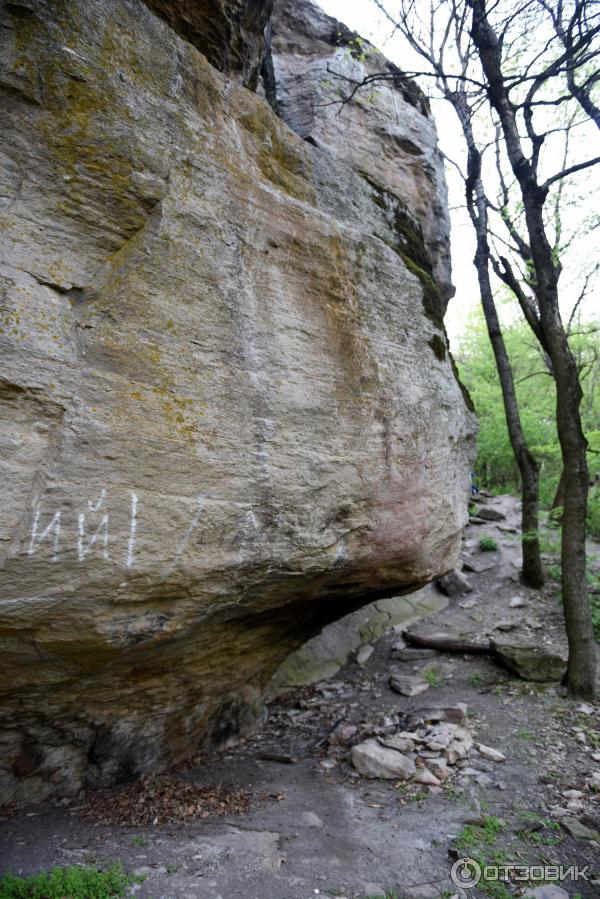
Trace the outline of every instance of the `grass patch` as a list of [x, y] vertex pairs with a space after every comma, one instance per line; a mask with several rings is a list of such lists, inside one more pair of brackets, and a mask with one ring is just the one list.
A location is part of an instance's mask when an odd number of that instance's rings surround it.
[[490, 846], [494, 845], [499, 834], [505, 828], [505, 823], [500, 819], [494, 816], [484, 816], [482, 825], [466, 825], [459, 834], [455, 842], [455, 846], [460, 849], [470, 849], [479, 846]]
[[[484, 816], [481, 825], [466, 825], [457, 837], [454, 846], [467, 854], [479, 864], [482, 870], [489, 864], [503, 865], [503, 855], [497, 851], [490, 851], [495, 844], [498, 837], [505, 827], [505, 822], [494, 816]], [[512, 894], [500, 879], [482, 879], [478, 885], [478, 889], [490, 899], [512, 899]]]
[[[525, 823], [524, 827], [516, 831], [517, 835], [522, 839], [533, 845], [544, 846], [553, 846], [562, 843], [562, 838], [555, 833], [561, 830], [559, 822], [544, 817], [535, 812], [525, 811], [520, 811], [519, 816]], [[551, 836], [543, 831], [555, 831]]]
[[487, 552], [496, 551], [498, 548], [497, 543], [495, 539], [491, 537], [486, 535], [481, 537], [479, 541], [479, 549], [483, 552]]
[[104, 871], [90, 867], [56, 867], [50, 871], [26, 877], [15, 876], [9, 873], [0, 878], [0, 899], [109, 899], [109, 897], [123, 897], [127, 895], [129, 885], [135, 880], [125, 874], [121, 864], [113, 864]]

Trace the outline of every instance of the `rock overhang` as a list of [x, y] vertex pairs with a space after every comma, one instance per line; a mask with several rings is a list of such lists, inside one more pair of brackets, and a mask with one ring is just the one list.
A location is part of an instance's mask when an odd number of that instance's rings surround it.
[[335, 155], [299, 139], [258, 97], [224, 77], [139, 3], [82, 2], [63, 6], [31, 1], [25, 8], [11, 4], [1, 87], [8, 149], [2, 216], [3, 357], [0, 405], [5, 443], [0, 632], [9, 669], [1, 687], [6, 751], [0, 779], [3, 797], [21, 801], [113, 781], [179, 760], [205, 740], [228, 738], [255, 718], [262, 686], [284, 656], [328, 622], [371, 599], [416, 588], [454, 566], [464, 519], [474, 426], [448, 362], [441, 323], [423, 313], [423, 281], [403, 261], [388, 204], [376, 201], [372, 184]]

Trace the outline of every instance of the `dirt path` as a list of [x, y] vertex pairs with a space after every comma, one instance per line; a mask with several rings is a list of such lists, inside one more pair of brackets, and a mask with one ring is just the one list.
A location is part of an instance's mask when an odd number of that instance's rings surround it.
[[[0, 869], [26, 874], [58, 864], [121, 862], [144, 881], [135, 887], [136, 896], [175, 899], [290, 899], [381, 897], [395, 893], [400, 897], [490, 896], [502, 899], [520, 891], [495, 884], [460, 892], [449, 877], [454, 859], [465, 855], [502, 865], [510, 862], [588, 866], [588, 880], [561, 883], [566, 896], [599, 896], [600, 845], [588, 839], [576, 839], [564, 828], [582, 826], [600, 832], [600, 784], [594, 792], [592, 779], [600, 774], [600, 709], [570, 703], [559, 686], [530, 683], [512, 676], [485, 656], [440, 656], [403, 662], [390, 656], [399, 636], [392, 631], [379, 642], [363, 667], [352, 661], [331, 681], [292, 691], [271, 704], [268, 723], [262, 733], [229, 751], [203, 759], [179, 775], [194, 783], [246, 789], [251, 797], [247, 813], [195, 820], [191, 823], [135, 827], [111, 826], [81, 819], [77, 803], [60, 807], [37, 807], [0, 823]], [[464, 549], [475, 571], [467, 574], [473, 591], [451, 600], [448, 609], [419, 623], [418, 633], [450, 633], [465, 638], [518, 638], [547, 649], [559, 650], [563, 644], [561, 614], [554, 584], [538, 595], [518, 584], [518, 506], [511, 497], [498, 497], [481, 506], [504, 514], [503, 520], [469, 526]], [[363, 777], [350, 765], [350, 748], [361, 740], [402, 730], [411, 712], [426, 707], [451, 707], [467, 703], [466, 726], [476, 741], [503, 752], [507, 760], [495, 763], [473, 752], [440, 787]], [[407, 699], [387, 686], [392, 672], [424, 680], [428, 691]], [[485, 535], [497, 541], [498, 551], [480, 552], [478, 540]]]

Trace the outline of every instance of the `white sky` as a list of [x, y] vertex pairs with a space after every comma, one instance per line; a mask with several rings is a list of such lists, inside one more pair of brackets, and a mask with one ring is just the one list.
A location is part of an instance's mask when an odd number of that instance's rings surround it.
[[[475, 250], [471, 224], [463, 204], [463, 182], [451, 166], [446, 165], [446, 176], [448, 181], [452, 228], [451, 240], [453, 275], [456, 294], [449, 304], [446, 321], [449, 337], [455, 348], [468, 316], [479, 304], [479, 294], [475, 270], [472, 262]], [[386, 57], [405, 70], [420, 70], [424, 65], [398, 32], [390, 41], [391, 26], [371, 0], [314, 0], [330, 15], [338, 19], [380, 48]], [[446, 155], [460, 163], [464, 156], [463, 138], [454, 112], [446, 101], [433, 101], [432, 106], [436, 121], [441, 149]], [[598, 212], [595, 196], [600, 189], [600, 165], [580, 175], [583, 200], [574, 212], [566, 212], [564, 217], [566, 225], [569, 215], [575, 225], [586, 215]], [[586, 261], [597, 254], [596, 238], [592, 235], [573, 251], [572, 264], [579, 270], [578, 262]], [[561, 288], [566, 299], [563, 310], [565, 315], [578, 292], [569, 287], [570, 273], [565, 270], [562, 276]], [[598, 297], [590, 296], [585, 307], [586, 314], [596, 317], [600, 309]], [[598, 129], [589, 131], [589, 140], [598, 147]], [[426, 80], [421, 79], [421, 87], [427, 88]]]

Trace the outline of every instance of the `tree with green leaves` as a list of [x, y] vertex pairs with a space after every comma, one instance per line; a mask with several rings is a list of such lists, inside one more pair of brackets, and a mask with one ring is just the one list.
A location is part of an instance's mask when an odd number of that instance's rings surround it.
[[[594, 45], [599, 29], [591, 20], [568, 53], [567, 49], [557, 57], [553, 53], [540, 64], [538, 47], [532, 55], [538, 59], [525, 68], [524, 96], [519, 97], [510, 72], [510, 49], [506, 52], [506, 36], [521, 11], [528, 13], [528, 4], [515, 4], [499, 18], [491, 13], [486, 0], [467, 0], [470, 34], [485, 81], [485, 96], [500, 126], [504, 149], [522, 200], [531, 266], [530, 275], [536, 301], [537, 325], [552, 367], [556, 388], [556, 422], [562, 457], [565, 488], [562, 535], [562, 593], [569, 649], [567, 678], [570, 694], [586, 698], [594, 697], [596, 686], [596, 660], [591, 611], [587, 590], [585, 545], [588, 487], [587, 444], [582, 427], [580, 409], [582, 393], [576, 361], [569, 344], [567, 332], [561, 317], [559, 286], [561, 262], [550, 235], [547, 217], [547, 204], [552, 186], [571, 174], [600, 162], [600, 156], [587, 156], [578, 162], [565, 165], [547, 177], [541, 172], [540, 155], [547, 134], [536, 120], [536, 107], [548, 89], [553, 95], [548, 102], [560, 103], [555, 89], [564, 90], [562, 82], [577, 66], [582, 56], [588, 62], [590, 52], [599, 52]], [[582, 20], [580, 12], [584, 2], [574, 2], [571, 18]]]

